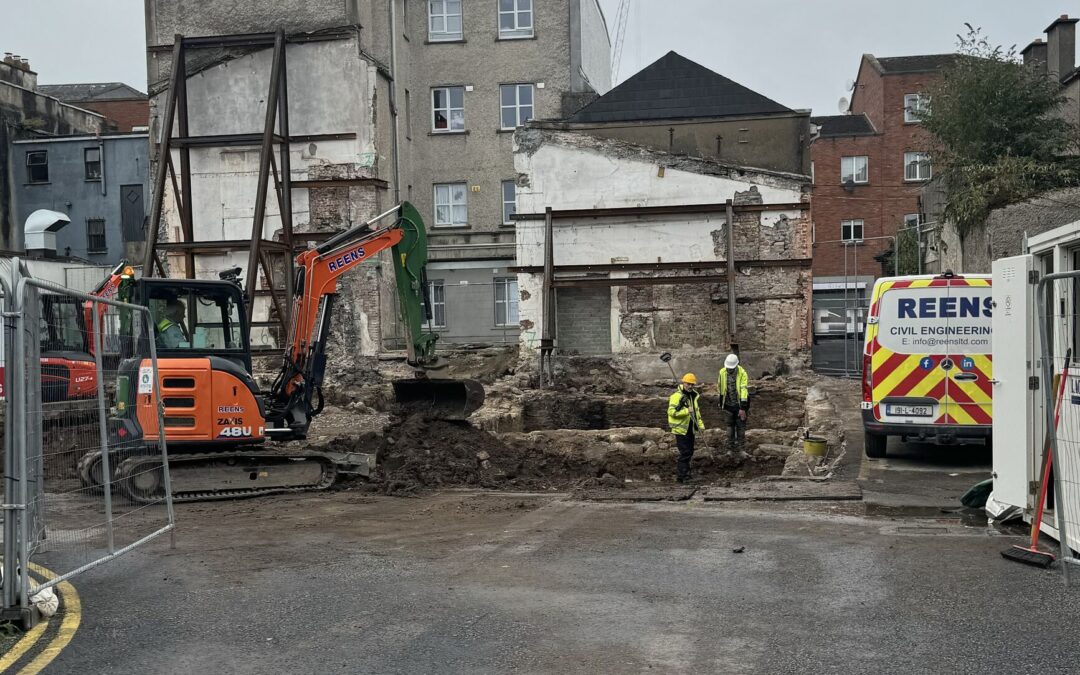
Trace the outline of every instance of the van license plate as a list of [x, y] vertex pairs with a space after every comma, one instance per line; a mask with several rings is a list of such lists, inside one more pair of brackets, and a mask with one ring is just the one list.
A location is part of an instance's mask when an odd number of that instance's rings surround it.
[[891, 416], [925, 417], [929, 417], [933, 415], [933, 411], [932, 406], [904, 405], [886, 405], [886, 413]]

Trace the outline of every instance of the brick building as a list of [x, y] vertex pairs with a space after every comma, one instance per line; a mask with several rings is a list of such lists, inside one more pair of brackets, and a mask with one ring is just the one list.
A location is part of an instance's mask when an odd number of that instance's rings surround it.
[[125, 84], [117, 82], [91, 83], [40, 85], [39, 91], [74, 106], [96, 112], [106, 117], [111, 130], [120, 132], [147, 131], [149, 121], [149, 103], [147, 95]]
[[921, 94], [956, 57], [951, 54], [879, 58], [865, 53], [855, 82], [848, 114], [811, 118], [818, 129], [811, 146], [813, 184], [812, 215], [814, 226], [814, 282], [815, 334], [842, 332], [855, 325], [857, 310], [875, 278], [882, 275], [882, 263], [876, 258], [893, 246], [898, 229], [914, 226], [919, 220], [919, 190], [932, 175], [929, 134], [919, 124], [919, 110], [925, 101]]

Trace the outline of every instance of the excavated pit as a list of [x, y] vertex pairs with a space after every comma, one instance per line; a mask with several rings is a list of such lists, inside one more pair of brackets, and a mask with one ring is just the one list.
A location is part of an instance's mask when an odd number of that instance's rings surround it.
[[[355, 441], [369, 452], [377, 448], [379, 467], [371, 488], [390, 494], [409, 494], [428, 489], [451, 487], [475, 487], [518, 490], [557, 490], [585, 487], [619, 488], [630, 484], [645, 485], [673, 482], [677, 451], [666, 423], [668, 389], [640, 387], [638, 395], [529, 390], [491, 397], [488, 413], [468, 422], [450, 422], [431, 419], [414, 411], [399, 410], [382, 434], [373, 433]], [[796, 445], [800, 428], [805, 425], [806, 382], [781, 379], [758, 382], [752, 400], [746, 445], [738, 449], [728, 449], [726, 420], [716, 395], [704, 395], [701, 405], [706, 431], [699, 435], [693, 466], [695, 477], [705, 482], [738, 481], [781, 472], [788, 451]]]

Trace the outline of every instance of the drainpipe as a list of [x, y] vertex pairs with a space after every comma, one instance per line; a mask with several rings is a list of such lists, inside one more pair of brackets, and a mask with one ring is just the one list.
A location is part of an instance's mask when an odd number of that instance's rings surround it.
[[389, 0], [390, 48], [390, 110], [393, 122], [393, 136], [392, 140], [393, 162], [394, 203], [398, 204], [401, 200], [400, 178], [399, 139], [399, 116], [397, 104], [396, 55], [397, 38], [396, 15], [396, 0]]
[[105, 152], [104, 141], [99, 133], [97, 137], [99, 154], [100, 178], [100, 192], [103, 197], [107, 194], [106, 181], [106, 173]]

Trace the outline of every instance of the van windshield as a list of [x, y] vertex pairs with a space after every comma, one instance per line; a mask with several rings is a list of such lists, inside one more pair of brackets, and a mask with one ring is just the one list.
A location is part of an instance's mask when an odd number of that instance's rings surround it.
[[882, 294], [877, 307], [877, 341], [882, 348], [901, 354], [954, 355], [961, 354], [987, 354], [991, 352], [992, 290], [987, 286], [954, 286], [949, 287], [891, 288]]

